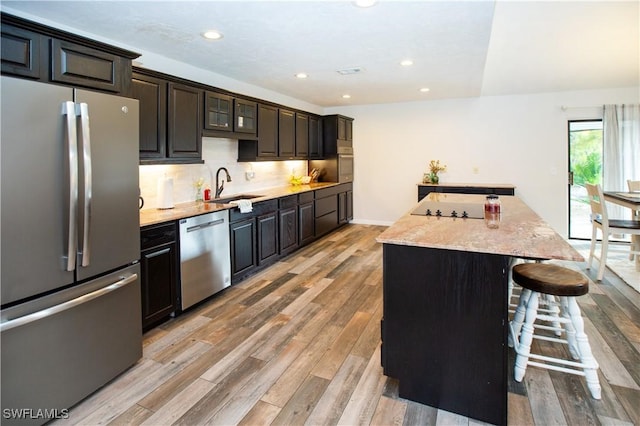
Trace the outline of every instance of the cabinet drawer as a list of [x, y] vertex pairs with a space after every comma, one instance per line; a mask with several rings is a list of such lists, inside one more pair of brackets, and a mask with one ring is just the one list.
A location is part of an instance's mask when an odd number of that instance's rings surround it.
[[93, 88], [106, 91], [121, 92], [123, 79], [122, 72], [124, 66], [122, 57], [87, 47], [64, 41], [53, 39], [51, 51], [52, 81]]
[[313, 190], [308, 192], [302, 193], [298, 195], [298, 200], [299, 204], [303, 204], [305, 203], [312, 202], [314, 199], [314, 194]]
[[230, 222], [233, 222], [259, 216], [271, 212], [275, 212], [278, 208], [278, 199], [274, 199], [253, 204], [253, 209], [251, 213], [241, 213], [237, 207], [230, 210]]
[[318, 218], [327, 214], [333, 212], [337, 211], [337, 207], [338, 203], [337, 194], [332, 196], [315, 200], [315, 217]]
[[317, 199], [324, 198], [329, 196], [339, 194], [337, 193], [341, 192], [340, 185], [336, 185], [331, 187], [318, 190], [315, 191], [315, 198]]
[[175, 242], [177, 239], [177, 232], [175, 222], [147, 226], [141, 229], [141, 250], [144, 250], [164, 244]]
[[288, 196], [279, 198], [279, 207], [280, 209], [284, 209], [294, 207], [298, 204], [297, 197], [296, 195], [290, 195], [292, 196]]

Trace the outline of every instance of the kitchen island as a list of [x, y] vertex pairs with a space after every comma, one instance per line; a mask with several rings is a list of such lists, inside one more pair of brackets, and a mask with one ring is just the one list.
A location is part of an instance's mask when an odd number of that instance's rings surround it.
[[[428, 216], [408, 213], [381, 234], [376, 241], [383, 243], [383, 279], [382, 362], [385, 375], [398, 379], [400, 397], [495, 424], [507, 424], [507, 390], [508, 370], [507, 341], [508, 319], [507, 292], [510, 267], [516, 258], [584, 261], [583, 257], [523, 202], [515, 196], [501, 196], [502, 212], [498, 228], [488, 228], [483, 219]], [[481, 195], [431, 193], [422, 202], [483, 204], [485, 197]]]

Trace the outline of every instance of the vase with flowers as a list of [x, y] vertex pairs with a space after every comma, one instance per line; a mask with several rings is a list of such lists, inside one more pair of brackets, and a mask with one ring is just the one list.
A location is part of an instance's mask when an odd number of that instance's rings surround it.
[[423, 179], [423, 183], [427, 183], [438, 184], [439, 182], [439, 178], [438, 173], [446, 171], [446, 165], [441, 165], [440, 160], [431, 160], [429, 164], [429, 169], [430, 173], [426, 174], [425, 172]]

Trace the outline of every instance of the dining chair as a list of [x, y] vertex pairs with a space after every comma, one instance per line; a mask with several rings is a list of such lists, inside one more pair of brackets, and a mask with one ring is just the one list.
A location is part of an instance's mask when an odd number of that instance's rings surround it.
[[627, 180], [628, 188], [630, 192], [636, 191], [640, 191], [640, 180]]
[[[602, 189], [600, 185], [585, 184], [591, 209], [592, 235], [590, 253], [588, 261], [587, 269], [591, 268], [593, 258], [596, 257], [600, 263], [596, 280], [601, 281], [603, 277], [606, 263], [610, 234], [631, 234], [640, 235], [640, 221], [636, 220], [629, 220], [609, 219]], [[602, 233], [601, 252], [599, 257], [594, 255], [597, 238], [597, 229], [600, 229]], [[631, 255], [640, 255], [640, 251], [634, 250], [632, 247]]]

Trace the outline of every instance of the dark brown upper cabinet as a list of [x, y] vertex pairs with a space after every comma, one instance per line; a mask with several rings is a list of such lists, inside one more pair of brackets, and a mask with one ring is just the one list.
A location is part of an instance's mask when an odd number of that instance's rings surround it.
[[278, 157], [281, 159], [291, 159], [295, 157], [295, 143], [296, 145], [295, 136], [296, 136], [295, 129], [295, 113], [292, 111], [280, 108], [278, 111]]
[[139, 54], [92, 40], [21, 18], [1, 13], [1, 44], [2, 74], [48, 82], [88, 88], [123, 95], [130, 93], [131, 73], [131, 61], [139, 56]]
[[318, 159], [322, 158], [323, 154], [323, 145], [322, 130], [323, 130], [320, 119], [319, 117], [309, 116], [309, 133], [308, 145], [309, 149], [308, 156], [311, 159]]
[[2, 25], [1, 30], [1, 69], [3, 74], [38, 80], [48, 78], [46, 73], [48, 61], [47, 54], [47, 38], [35, 32], [7, 25]]
[[140, 102], [140, 164], [198, 163], [202, 163], [202, 118], [204, 90], [196, 86], [192, 86], [181, 81], [173, 80], [167, 75], [153, 71], [136, 68], [132, 78], [131, 91], [131, 96]]
[[234, 102], [235, 117], [234, 126], [234, 131], [248, 135], [256, 136], [258, 128], [258, 110], [257, 103], [239, 98], [236, 98]]
[[52, 82], [58, 82], [76, 86], [83, 86], [116, 93], [123, 92], [124, 78], [130, 78], [130, 74], [124, 77], [123, 72], [122, 58], [116, 55], [108, 53], [73, 43], [52, 39], [51, 44], [51, 78]]
[[261, 104], [258, 107], [258, 130], [257, 134], [258, 138], [257, 147], [257, 156], [275, 159], [278, 155], [278, 108], [269, 105]]
[[163, 79], [137, 73], [133, 73], [131, 88], [131, 96], [139, 101], [140, 119], [139, 132], [140, 158], [141, 162], [148, 160], [160, 160], [166, 157], [167, 102], [168, 82]]
[[296, 113], [295, 117], [295, 156], [298, 158], [307, 158], [309, 154], [309, 115], [302, 113]]
[[167, 141], [168, 143], [167, 157], [188, 161], [192, 159], [201, 162], [202, 150], [201, 121], [200, 123], [202, 91], [201, 89], [178, 83], [169, 82], [168, 105], [168, 123], [167, 127], [168, 135]]
[[204, 127], [205, 129], [229, 132], [233, 132], [234, 116], [234, 112], [233, 97], [219, 93], [207, 91], [205, 94], [205, 104]]
[[345, 116], [337, 115], [322, 116], [323, 128], [323, 152], [321, 158], [333, 156], [337, 155], [338, 151], [338, 145], [351, 145], [353, 137], [352, 124], [353, 126], [353, 119]]

